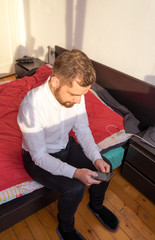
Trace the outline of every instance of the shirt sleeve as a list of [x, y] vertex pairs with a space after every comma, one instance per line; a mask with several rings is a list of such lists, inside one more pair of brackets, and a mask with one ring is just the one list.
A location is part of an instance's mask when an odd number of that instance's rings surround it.
[[19, 126], [22, 132], [23, 138], [23, 148], [30, 153], [32, 159], [36, 165], [40, 167], [54, 175], [58, 175], [65, 176], [71, 178], [72, 178], [76, 169], [76, 168], [68, 164], [63, 162], [59, 159], [52, 156], [48, 153], [46, 147], [45, 134], [44, 130], [42, 126], [41, 120], [37, 111], [34, 106], [27, 102], [23, 102], [20, 106], [18, 115], [17, 120]]
[[82, 96], [81, 102], [79, 106], [77, 114], [76, 121], [74, 125], [73, 130], [78, 141], [83, 149], [84, 152], [87, 157], [94, 163], [97, 159], [102, 158], [98, 147], [95, 142], [90, 129], [86, 110], [84, 96]]

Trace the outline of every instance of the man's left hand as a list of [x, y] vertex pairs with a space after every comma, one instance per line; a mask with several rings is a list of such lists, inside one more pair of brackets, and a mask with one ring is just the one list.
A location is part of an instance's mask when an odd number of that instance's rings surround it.
[[110, 165], [107, 163], [102, 159], [97, 159], [94, 164], [94, 165], [98, 171], [103, 172], [110, 172]]

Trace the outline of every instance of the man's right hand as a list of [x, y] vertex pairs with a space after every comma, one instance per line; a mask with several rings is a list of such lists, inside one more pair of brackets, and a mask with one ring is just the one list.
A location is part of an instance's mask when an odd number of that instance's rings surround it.
[[78, 179], [86, 185], [89, 186], [93, 184], [100, 184], [101, 181], [96, 180], [91, 177], [92, 176], [96, 177], [97, 175], [97, 173], [88, 169], [84, 168], [82, 169], [76, 169], [74, 174], [73, 177], [73, 178], [77, 178]]

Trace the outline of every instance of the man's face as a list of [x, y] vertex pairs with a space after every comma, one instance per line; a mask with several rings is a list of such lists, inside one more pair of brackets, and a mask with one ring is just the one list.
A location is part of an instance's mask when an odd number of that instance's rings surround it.
[[58, 102], [62, 105], [68, 108], [70, 108], [75, 104], [79, 104], [81, 100], [81, 96], [87, 93], [89, 90], [91, 86], [91, 85], [86, 87], [82, 87], [78, 84], [76, 80], [72, 82], [72, 87], [70, 87], [66, 85], [60, 86], [53, 90], [53, 93]]

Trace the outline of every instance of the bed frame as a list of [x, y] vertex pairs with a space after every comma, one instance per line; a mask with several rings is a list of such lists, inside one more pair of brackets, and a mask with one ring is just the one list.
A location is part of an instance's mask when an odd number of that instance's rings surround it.
[[[92, 61], [97, 75], [97, 83], [101, 86], [108, 90], [111, 95], [120, 103], [128, 108], [135, 116], [140, 122], [140, 129], [143, 130], [149, 126], [155, 124], [155, 114], [151, 114], [155, 112], [155, 87], [151, 85], [132, 77], [111, 68], [97, 62]], [[30, 215], [54, 201], [58, 198], [58, 193], [49, 190], [45, 188], [43, 188], [21, 197], [13, 200], [0, 206], [0, 232], [1, 232], [12, 226], [16, 223], [20, 221]], [[63, 52], [66, 51], [63, 47], [55, 46], [56, 57]]]

